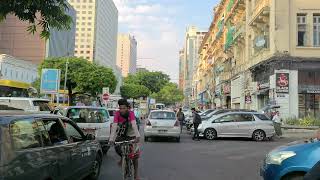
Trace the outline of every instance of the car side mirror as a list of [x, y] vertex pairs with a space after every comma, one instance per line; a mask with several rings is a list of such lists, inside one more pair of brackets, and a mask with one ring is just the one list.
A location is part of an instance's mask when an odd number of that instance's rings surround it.
[[87, 134], [86, 136], [86, 140], [95, 140], [95, 136], [91, 134]]

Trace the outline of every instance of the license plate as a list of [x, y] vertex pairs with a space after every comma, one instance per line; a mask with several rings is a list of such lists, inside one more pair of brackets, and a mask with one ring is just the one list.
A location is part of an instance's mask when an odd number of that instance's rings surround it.
[[166, 133], [168, 131], [166, 130], [158, 130], [159, 133]]
[[95, 135], [95, 130], [93, 129], [83, 129], [84, 133], [89, 134]]

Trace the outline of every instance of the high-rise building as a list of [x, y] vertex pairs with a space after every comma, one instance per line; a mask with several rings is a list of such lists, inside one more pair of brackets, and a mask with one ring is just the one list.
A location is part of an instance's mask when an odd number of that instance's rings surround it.
[[[45, 40], [40, 38], [40, 32], [36, 32], [35, 34], [30, 34], [27, 30], [28, 26], [30, 26], [29, 22], [19, 20], [19, 18], [13, 15], [8, 15], [4, 21], [0, 23], [0, 54], [7, 54], [17, 58], [23, 60], [29, 61], [35, 64], [39, 64], [47, 57], [54, 57], [73, 56], [74, 49], [75, 35], [75, 24], [72, 24], [70, 30], [59, 30], [52, 28], [50, 31], [50, 35], [49, 39]], [[75, 23], [76, 17], [76, 13], [74, 9], [70, 6], [68, 10], [67, 9], [67, 14], [71, 16]]]
[[185, 99], [187, 104], [190, 104], [190, 99], [193, 95], [192, 90], [195, 82], [193, 82], [193, 76], [196, 72], [197, 67], [199, 59], [199, 55], [198, 52], [201, 45], [203, 39], [207, 32], [201, 31], [196, 27], [195, 26], [191, 26], [187, 28], [186, 33], [185, 41], [184, 54], [184, 63], [185, 61], [184, 68], [184, 88], [183, 90], [185, 95]]
[[113, 1], [114, 0], [68, 0], [71, 5], [75, 8], [77, 12], [76, 35], [75, 50], [74, 52], [76, 57], [82, 57], [87, 59], [92, 62], [112, 68], [116, 71], [116, 57], [118, 22], [118, 11]]
[[179, 51], [179, 89], [182, 90], [184, 89], [184, 79], [185, 79], [184, 77], [185, 65], [184, 50], [185, 49], [183, 49]]
[[127, 34], [119, 34], [118, 37], [117, 59], [117, 65], [121, 68], [122, 74], [125, 77], [129, 75], [127, 74], [132, 74], [136, 73], [137, 65], [137, 43], [136, 39], [132, 36]]

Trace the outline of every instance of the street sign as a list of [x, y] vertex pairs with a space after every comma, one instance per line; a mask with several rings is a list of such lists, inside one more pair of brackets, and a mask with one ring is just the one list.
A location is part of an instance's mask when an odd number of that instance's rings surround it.
[[107, 93], [106, 93], [102, 95], [102, 99], [105, 101], [108, 101], [110, 97], [111, 96]]
[[54, 94], [59, 92], [60, 84], [60, 73], [61, 73], [59, 69], [42, 69], [41, 78], [41, 83], [40, 92], [43, 94]]

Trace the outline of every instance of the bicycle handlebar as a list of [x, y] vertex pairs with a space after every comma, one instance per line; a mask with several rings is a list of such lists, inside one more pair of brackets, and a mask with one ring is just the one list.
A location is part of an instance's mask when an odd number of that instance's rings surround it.
[[116, 142], [115, 141], [113, 145], [117, 145], [126, 144], [133, 144], [137, 142], [134, 140], [130, 140], [128, 141], [124, 141]]

